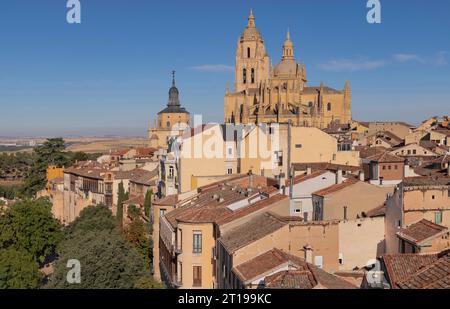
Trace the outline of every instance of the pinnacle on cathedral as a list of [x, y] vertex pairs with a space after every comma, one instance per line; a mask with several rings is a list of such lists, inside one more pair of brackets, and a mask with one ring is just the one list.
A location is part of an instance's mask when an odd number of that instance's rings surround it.
[[248, 22], [247, 26], [244, 31], [241, 37], [242, 40], [261, 40], [262, 38], [261, 34], [260, 33], [256, 27], [255, 22], [255, 18], [253, 14], [253, 13], [252, 9], [248, 18]]
[[283, 52], [282, 59], [294, 59], [294, 46], [290, 36], [290, 33], [289, 28], [287, 31], [286, 38], [283, 45]]

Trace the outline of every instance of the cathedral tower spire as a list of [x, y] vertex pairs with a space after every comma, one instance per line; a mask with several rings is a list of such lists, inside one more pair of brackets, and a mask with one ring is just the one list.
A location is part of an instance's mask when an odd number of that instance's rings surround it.
[[246, 27], [250, 28], [254, 28], [255, 26], [255, 18], [253, 14], [253, 12], [254, 11], [250, 10], [250, 14], [248, 18], [248, 26]]
[[286, 38], [283, 45], [283, 54], [282, 58], [283, 60], [288, 59], [294, 59], [294, 49], [293, 42], [292, 42], [289, 29], [287, 31]]

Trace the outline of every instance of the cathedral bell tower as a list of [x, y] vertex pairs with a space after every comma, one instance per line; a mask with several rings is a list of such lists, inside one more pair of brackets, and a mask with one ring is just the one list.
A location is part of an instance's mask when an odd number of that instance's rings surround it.
[[270, 61], [266, 51], [263, 38], [255, 24], [255, 18], [251, 10], [248, 20], [247, 26], [241, 35], [238, 40], [236, 54], [236, 67], [234, 88], [234, 92], [241, 92], [248, 89], [259, 88], [260, 84], [267, 81], [269, 77], [269, 67]]

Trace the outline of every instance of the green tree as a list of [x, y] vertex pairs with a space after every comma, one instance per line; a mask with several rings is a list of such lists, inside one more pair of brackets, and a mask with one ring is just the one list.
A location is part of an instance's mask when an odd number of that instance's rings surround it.
[[146, 192], [146, 193], [144, 201], [144, 212], [146, 217], [147, 215], [149, 219], [151, 217], [150, 210], [151, 212], [152, 201], [152, 197], [153, 193], [152, 189], [151, 189]]
[[54, 165], [58, 167], [66, 166], [69, 162], [64, 154], [65, 146], [65, 141], [61, 138], [55, 138], [53, 139], [49, 139], [41, 145], [34, 148], [34, 160], [28, 173], [24, 186], [24, 193], [29, 196], [34, 196], [36, 193], [44, 188], [46, 183], [46, 170], [49, 165]]
[[123, 227], [123, 204], [125, 200], [126, 202], [127, 197], [126, 193], [125, 193], [123, 181], [121, 181], [118, 187], [118, 196], [117, 209], [117, 213], [116, 215], [119, 226]]
[[154, 280], [154, 278], [150, 276], [145, 276], [141, 278], [135, 283], [134, 289], [163, 289], [165, 288], [164, 285]]
[[143, 221], [138, 217], [137, 217], [126, 227], [125, 231], [125, 236], [128, 242], [132, 244], [136, 250], [141, 256], [143, 258], [145, 265], [147, 269], [151, 269], [151, 265], [153, 256], [152, 249], [152, 242], [150, 236], [146, 231], [145, 225]]
[[[51, 288], [70, 288], [95, 289], [134, 288], [139, 279], [149, 275], [145, 268], [143, 260], [133, 247], [124, 238], [111, 212], [104, 206], [92, 206], [83, 210], [78, 218], [67, 228], [67, 236], [59, 248], [59, 258], [55, 266], [55, 271], [46, 287]], [[81, 284], [68, 284], [66, 280], [67, 269], [66, 264], [69, 259], [78, 259], [81, 264]]]
[[32, 256], [27, 252], [23, 250], [17, 250], [13, 248], [9, 248], [0, 250], [0, 289], [32, 289], [37, 288], [42, 278], [42, 274], [39, 270], [37, 265]]
[[54, 253], [57, 246], [63, 236], [61, 226], [57, 220], [53, 216], [51, 212], [51, 203], [46, 199], [40, 199], [32, 201], [21, 201], [16, 203], [6, 210], [0, 217], [0, 250], [11, 248], [18, 250], [23, 250], [29, 253], [36, 262], [42, 263], [48, 255]]

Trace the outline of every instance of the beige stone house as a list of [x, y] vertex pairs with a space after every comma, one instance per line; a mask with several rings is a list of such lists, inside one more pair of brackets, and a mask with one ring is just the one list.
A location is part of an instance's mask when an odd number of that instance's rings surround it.
[[339, 183], [319, 191], [313, 192], [314, 220], [318, 221], [325, 220], [354, 220], [360, 218], [366, 217], [368, 212], [380, 206], [384, 205], [389, 194], [392, 194], [394, 188], [376, 186], [351, 178], [349, 178]]
[[407, 178], [400, 184], [395, 189], [393, 194], [386, 203], [386, 237], [387, 253], [397, 253], [402, 251], [401, 242], [397, 235], [400, 231], [424, 219], [438, 225], [446, 227], [450, 227], [450, 179], [448, 176], [439, 178], [433, 177], [417, 177]]

